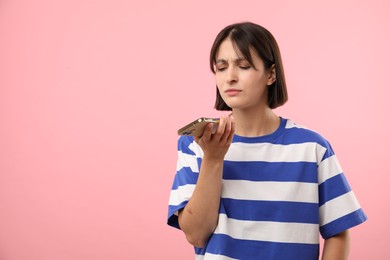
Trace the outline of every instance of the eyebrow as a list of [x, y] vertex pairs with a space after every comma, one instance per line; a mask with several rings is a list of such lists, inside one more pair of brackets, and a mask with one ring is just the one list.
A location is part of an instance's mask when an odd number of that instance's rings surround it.
[[[238, 58], [233, 61], [237, 63], [239, 62], [246, 61], [247, 61], [246, 59], [241, 57], [242, 58]], [[227, 63], [227, 60], [223, 59], [218, 59], [217, 58], [216, 63]]]

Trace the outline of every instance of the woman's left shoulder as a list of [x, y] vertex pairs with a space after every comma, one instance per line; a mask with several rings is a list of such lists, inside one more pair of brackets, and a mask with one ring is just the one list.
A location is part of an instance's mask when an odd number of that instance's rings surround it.
[[302, 139], [302, 142], [315, 142], [320, 144], [321, 145], [325, 146], [329, 146], [329, 143], [327, 139], [321, 134], [317, 131], [310, 128], [304, 125], [299, 124], [290, 119], [286, 119], [286, 123], [285, 127], [286, 131], [293, 135], [297, 135], [297, 138]]

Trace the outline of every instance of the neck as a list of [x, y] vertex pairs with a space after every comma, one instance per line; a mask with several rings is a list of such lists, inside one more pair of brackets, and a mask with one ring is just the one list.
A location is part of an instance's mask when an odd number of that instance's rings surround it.
[[276, 131], [279, 126], [280, 122], [280, 118], [268, 107], [252, 111], [246, 111], [235, 109], [233, 109], [233, 114], [235, 121], [235, 133], [240, 136], [250, 137], [254, 137], [268, 135]]

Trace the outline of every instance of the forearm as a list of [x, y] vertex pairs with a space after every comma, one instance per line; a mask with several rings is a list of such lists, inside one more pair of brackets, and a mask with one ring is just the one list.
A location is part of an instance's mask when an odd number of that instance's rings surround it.
[[323, 253], [322, 260], [346, 260], [348, 259], [349, 251], [349, 231], [347, 230], [335, 236], [325, 240]]
[[179, 214], [179, 223], [189, 242], [195, 246], [202, 247], [216, 227], [218, 220], [222, 181], [223, 160], [208, 160], [207, 158], [203, 158], [199, 175], [196, 187], [190, 200], [184, 209]]

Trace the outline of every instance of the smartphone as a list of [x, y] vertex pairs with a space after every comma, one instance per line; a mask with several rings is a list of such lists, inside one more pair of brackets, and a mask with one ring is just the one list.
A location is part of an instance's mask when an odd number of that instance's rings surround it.
[[219, 120], [218, 118], [209, 118], [203, 117], [194, 121], [183, 127], [178, 130], [178, 135], [185, 135], [198, 136], [202, 136], [205, 128], [208, 123], [212, 123], [216, 124], [213, 126], [216, 127]]

